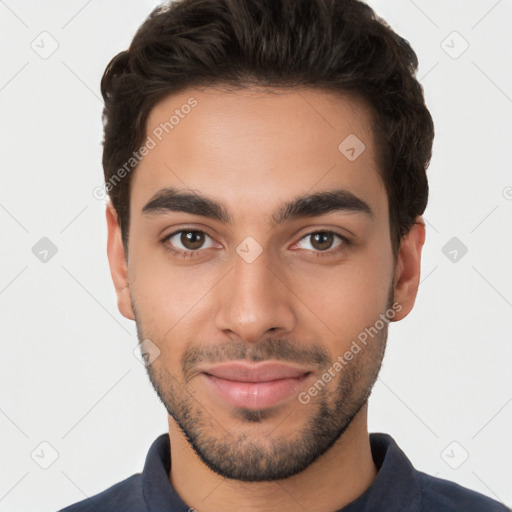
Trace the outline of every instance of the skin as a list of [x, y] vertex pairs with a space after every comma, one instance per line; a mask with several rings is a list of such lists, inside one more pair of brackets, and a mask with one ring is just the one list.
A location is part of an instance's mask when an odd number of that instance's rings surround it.
[[[199, 104], [144, 158], [132, 176], [128, 254], [124, 251], [116, 211], [107, 206], [108, 256], [121, 314], [136, 321], [140, 340], [150, 339], [161, 353], [146, 369], [168, 412], [172, 465], [169, 480], [186, 503], [198, 511], [333, 511], [361, 496], [378, 474], [371, 456], [367, 424], [367, 400], [381, 364], [388, 330], [384, 328], [305, 405], [297, 399], [300, 392], [307, 391], [367, 327], [372, 326], [393, 303], [400, 306], [392, 321], [402, 320], [412, 309], [418, 288], [425, 227], [421, 217], [403, 238], [396, 260], [392, 254], [387, 195], [379, 174], [369, 112], [360, 100], [315, 89], [271, 91], [265, 89], [228, 90], [192, 88], [162, 100], [151, 112], [146, 126], [148, 134], [193, 95]], [[303, 364], [311, 372], [292, 395], [267, 410], [249, 411], [229, 405], [206, 386], [195, 363], [183, 366], [183, 358], [199, 348], [199, 360], [270, 359], [272, 346], [276, 351], [274, 358]], [[272, 224], [272, 217], [283, 203], [304, 195], [343, 189], [368, 204], [373, 214], [343, 210]], [[182, 211], [142, 212], [145, 205], [162, 189], [171, 188], [195, 192], [223, 204], [231, 217], [229, 223]], [[170, 245], [182, 253], [188, 251], [180, 236], [161, 241], [178, 230], [203, 230], [209, 235], [193, 257], [185, 257], [165, 250]], [[367, 148], [355, 161], [349, 161], [337, 148], [349, 134], [356, 134]], [[246, 465], [257, 478], [294, 461], [286, 478], [251, 481], [225, 476], [242, 474]], [[256, 240], [263, 252], [249, 264], [235, 250], [249, 236]], [[329, 238], [334, 246], [326, 250], [309, 236], [313, 231], [334, 232], [349, 239]], [[297, 454], [307, 452], [305, 439], [319, 452], [307, 463]], [[324, 355], [316, 365], [311, 353]]]

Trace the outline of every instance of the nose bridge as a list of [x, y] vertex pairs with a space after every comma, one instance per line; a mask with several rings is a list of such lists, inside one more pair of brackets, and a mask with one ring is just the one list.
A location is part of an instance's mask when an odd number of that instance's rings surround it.
[[216, 315], [217, 329], [234, 332], [245, 341], [256, 341], [271, 329], [275, 331], [279, 330], [283, 332], [293, 329], [295, 316], [284, 286], [270, 269], [271, 263], [268, 253], [260, 246], [256, 246], [253, 241], [249, 240], [238, 245], [237, 252], [233, 256], [233, 269], [222, 283], [218, 290], [220, 295]]

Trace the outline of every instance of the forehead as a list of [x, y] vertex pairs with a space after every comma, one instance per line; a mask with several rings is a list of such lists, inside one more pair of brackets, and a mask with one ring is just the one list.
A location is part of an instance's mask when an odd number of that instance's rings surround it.
[[194, 190], [239, 207], [241, 214], [256, 210], [264, 215], [275, 201], [304, 194], [343, 188], [373, 204], [375, 210], [387, 211], [387, 199], [377, 166], [371, 116], [363, 101], [350, 96], [312, 89], [296, 90], [191, 88], [165, 98], [153, 108], [147, 120], [146, 135], [151, 138], [153, 147], [142, 160], [132, 178], [131, 197], [131, 212], [141, 211], [144, 205], [158, 190], [168, 187]]

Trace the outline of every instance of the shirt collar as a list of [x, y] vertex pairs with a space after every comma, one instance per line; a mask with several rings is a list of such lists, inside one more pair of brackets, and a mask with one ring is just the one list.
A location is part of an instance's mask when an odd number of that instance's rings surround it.
[[[384, 511], [401, 511], [416, 512], [420, 510], [421, 491], [417, 472], [405, 454], [390, 435], [383, 433], [370, 433], [370, 442], [372, 457], [379, 472], [371, 485], [359, 498], [336, 512], [367, 512], [377, 510]], [[149, 512], [160, 512], [164, 510], [171, 512], [189, 512], [190, 508], [184, 502], [174, 489], [169, 480], [170, 462], [170, 444], [169, 433], [161, 434], [153, 443], [148, 453], [142, 475], [142, 483], [144, 498]]]
[[378, 510], [383, 512], [387, 511], [402, 512], [400, 511], [415, 512], [420, 511], [421, 493], [420, 483], [417, 472], [405, 454], [390, 435], [383, 433], [371, 433], [370, 442], [372, 457], [377, 468], [378, 473], [371, 486], [358, 498], [337, 512], [366, 512]]

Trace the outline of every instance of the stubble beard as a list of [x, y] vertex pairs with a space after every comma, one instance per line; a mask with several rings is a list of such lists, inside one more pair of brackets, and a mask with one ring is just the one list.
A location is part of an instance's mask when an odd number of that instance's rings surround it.
[[[387, 323], [338, 374], [338, 382], [333, 381], [320, 388], [316, 396], [307, 404], [301, 405], [297, 399], [294, 413], [309, 416], [304, 426], [296, 432], [287, 431], [284, 436], [278, 425], [270, 435], [255, 435], [258, 426], [278, 414], [284, 414], [282, 422], [288, 413], [276, 408], [257, 410], [237, 408], [233, 411], [233, 417], [242, 423], [241, 427], [230, 431], [201, 404], [188, 387], [187, 377], [196, 362], [242, 359], [254, 361], [273, 359], [296, 362], [315, 361], [316, 367], [325, 369], [318, 372], [318, 379], [333, 365], [324, 347], [315, 346], [304, 349], [298, 344], [282, 339], [266, 339], [260, 343], [251, 345], [240, 342], [231, 342], [213, 347], [193, 347], [184, 353], [181, 363], [180, 381], [165, 368], [154, 363], [145, 366], [152, 385], [168, 413], [174, 420], [191, 446], [205, 465], [224, 478], [247, 482], [272, 481], [287, 478], [303, 471], [331, 448], [347, 429], [355, 417], [367, 402], [379, 373], [387, 344], [388, 327]], [[146, 339], [140, 318], [135, 312], [139, 341]]]

